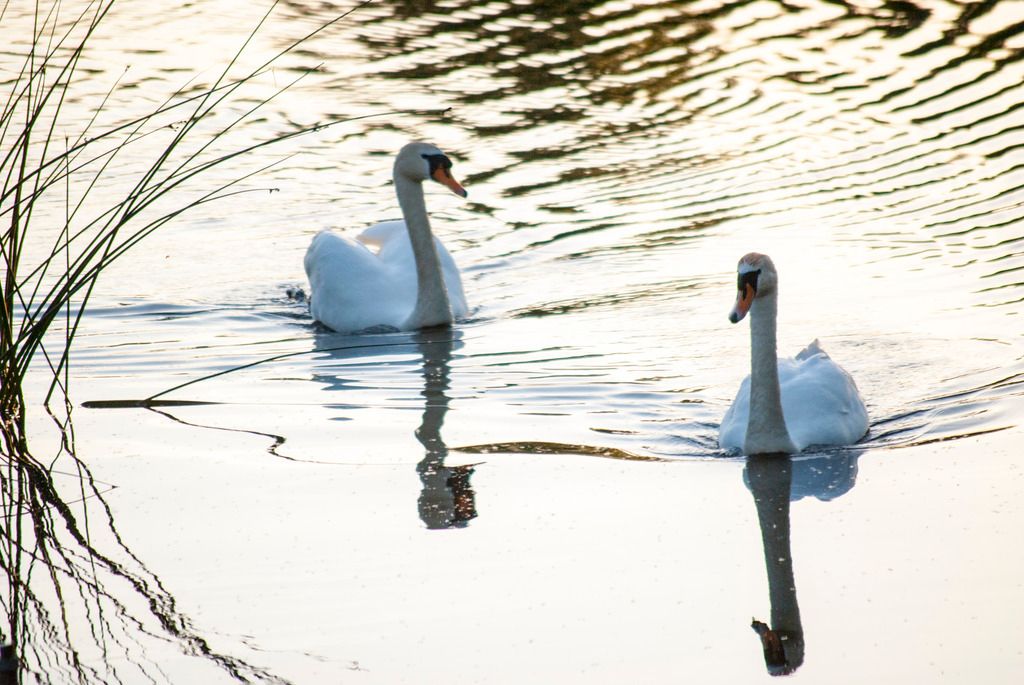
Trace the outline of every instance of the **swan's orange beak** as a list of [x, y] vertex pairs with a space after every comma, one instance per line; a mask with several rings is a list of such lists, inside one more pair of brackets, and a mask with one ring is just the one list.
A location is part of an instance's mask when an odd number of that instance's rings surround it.
[[750, 308], [755, 296], [755, 288], [749, 283], [744, 283], [738, 292], [736, 302], [729, 316], [729, 320], [733, 323], [737, 323], [745, 317]]
[[453, 192], [463, 198], [467, 197], [468, 193], [454, 178], [448, 169], [443, 166], [439, 166], [433, 173], [432, 176], [434, 180], [449, 188]]

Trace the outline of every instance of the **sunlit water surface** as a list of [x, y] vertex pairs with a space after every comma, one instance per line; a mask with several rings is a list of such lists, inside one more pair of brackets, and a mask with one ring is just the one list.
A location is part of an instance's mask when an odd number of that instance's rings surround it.
[[[298, 683], [759, 682], [770, 672], [750, 617], [788, 629], [794, 678], [814, 683], [1013, 682], [1024, 669], [1019, 617], [1024, 611], [1020, 442], [1024, 281], [1024, 3], [378, 2], [355, 11], [252, 86], [258, 94], [316, 69], [268, 106], [250, 132], [399, 110], [451, 110], [446, 114], [410, 113], [339, 123], [283, 148], [266, 148], [217, 173], [228, 178], [296, 153], [246, 186], [265, 189], [189, 213], [157, 234], [100, 280], [72, 358], [75, 403], [152, 397], [203, 403], [155, 408], [76, 408], [78, 453], [112, 489], [106, 499], [123, 541], [161, 584], [208, 650], [121, 624], [106, 656], [85, 655], [126, 682], [288, 681]], [[326, 227], [352, 232], [398, 213], [389, 177], [392, 155], [407, 139], [432, 140], [450, 155], [469, 200], [427, 188], [434, 228], [461, 266], [473, 315], [447, 332], [340, 336], [315, 325], [293, 290], [306, 287], [301, 258], [313, 234]], [[729, 325], [737, 259], [753, 249], [771, 254], [781, 274], [779, 352], [792, 354], [816, 337], [853, 374], [868, 405], [872, 428], [860, 445], [767, 465], [726, 454], [717, 448], [717, 426], [749, 366], [748, 327]], [[118, 77], [113, 118], [160, 101], [195, 75], [211, 80], [266, 10], [247, 2], [163, 3], [159, 17], [126, 2], [102, 25], [77, 102], [82, 119]], [[285, 1], [250, 47], [253, 64], [346, 7]], [[3, 19], [4, 36], [28, 20], [17, 6]]]

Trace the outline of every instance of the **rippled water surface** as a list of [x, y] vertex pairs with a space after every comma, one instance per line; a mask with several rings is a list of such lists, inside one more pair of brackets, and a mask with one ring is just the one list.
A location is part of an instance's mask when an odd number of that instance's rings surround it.
[[[242, 186], [254, 191], [200, 208], [165, 227], [105, 275], [93, 296], [71, 361], [78, 451], [100, 481], [120, 540], [164, 603], [158, 608], [130, 581], [96, 572], [126, 612], [87, 611], [65, 597], [81, 656], [104, 682], [255, 682], [478, 683], [759, 682], [784, 669], [808, 683], [1015, 682], [1024, 668], [1018, 618], [1024, 610], [1020, 445], [1024, 384], [1024, 2], [434, 2], [373, 0], [279, 61], [229, 107], [243, 108], [301, 76], [223, 146], [318, 122], [332, 125], [281, 146], [259, 149], [205, 178], [212, 185], [279, 162]], [[451, 157], [469, 200], [428, 187], [432, 224], [461, 267], [472, 315], [447, 332], [340, 336], [313, 323], [297, 289], [307, 290], [301, 258], [313, 234], [326, 227], [350, 232], [399, 215], [390, 179], [392, 155], [409, 139], [432, 140]], [[738, 257], [755, 250], [772, 255], [781, 276], [779, 352], [791, 355], [816, 337], [856, 379], [872, 418], [869, 434], [855, 447], [764, 463], [721, 452], [717, 427], [749, 365], [748, 326], [728, 323]], [[104, 116], [114, 123], [161, 102], [190, 81], [211, 82], [268, 8], [256, 2], [119, 4], [101, 26], [69, 103], [69, 127], [86, 122], [118, 78]], [[277, 5], [240, 62], [252, 67], [350, 6], [292, 1]], [[13, 2], [0, 27], [11, 46], [0, 57], [2, 80], [13, 79], [32, 7]], [[64, 682], [70, 658], [48, 652], [39, 627], [26, 682]], [[788, 668], [770, 664], [750, 616], [785, 632]], [[108, 405], [158, 395], [171, 402], [150, 409]], [[110, 536], [106, 510], [95, 507], [97, 545]]]

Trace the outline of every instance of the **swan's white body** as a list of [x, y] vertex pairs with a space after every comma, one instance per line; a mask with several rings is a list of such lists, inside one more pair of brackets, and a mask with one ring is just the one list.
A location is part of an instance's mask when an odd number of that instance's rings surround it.
[[[777, 363], [782, 409], [788, 434], [795, 451], [800, 451], [811, 445], [845, 445], [854, 443], [866, 433], [868, 426], [867, 412], [853, 379], [844, 369], [833, 361], [815, 340], [793, 358], [779, 358]], [[750, 452], [744, 449], [750, 413], [750, 395], [751, 379], [748, 375], [741, 384], [733, 403], [727, 411], [721, 423], [719, 442], [722, 448]]]
[[731, 319], [737, 323], [749, 310], [751, 321], [751, 373], [742, 383], [733, 403], [724, 416], [720, 428], [719, 443], [722, 448], [741, 451], [745, 454], [778, 453], [795, 453], [813, 445], [830, 446], [851, 444], [863, 437], [868, 428], [867, 411], [852, 377], [827, 355], [816, 339], [794, 358], [777, 359], [776, 352], [777, 275], [770, 258], [753, 253], [744, 257], [739, 264], [740, 292]]
[[[404, 330], [416, 304], [418, 287], [415, 260], [405, 222], [399, 220], [379, 223], [368, 228], [353, 240], [329, 231], [322, 231], [315, 236], [306, 254], [304, 262], [313, 295], [310, 307], [313, 317], [333, 330], [347, 332], [358, 331], [376, 327], [388, 327]], [[461, 318], [469, 313], [458, 268], [450, 254], [438, 238], [434, 239], [453, 318]]]
[[459, 271], [451, 255], [431, 231], [423, 197], [422, 180], [434, 177], [464, 197], [466, 192], [448, 174], [450, 163], [436, 147], [422, 143], [411, 143], [403, 148], [396, 159], [394, 173], [395, 187], [404, 220], [383, 222], [366, 229], [353, 240], [325, 230], [316, 235], [306, 253], [304, 263], [312, 294], [310, 310], [313, 317], [336, 332], [354, 332], [380, 327], [408, 330], [447, 324], [469, 313]]

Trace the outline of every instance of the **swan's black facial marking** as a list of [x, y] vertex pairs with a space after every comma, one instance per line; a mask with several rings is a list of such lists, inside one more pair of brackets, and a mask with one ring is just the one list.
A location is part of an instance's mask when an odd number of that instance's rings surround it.
[[442, 154], [422, 154], [421, 156], [428, 161], [429, 167], [429, 177], [434, 178], [438, 170], [442, 169], [445, 176], [451, 176], [450, 171], [452, 167], [452, 163], [446, 155]]
[[433, 154], [425, 153], [421, 153], [421, 157], [428, 162], [428, 177], [434, 181], [448, 188], [457, 195], [463, 198], [467, 197], [468, 193], [455, 179], [451, 173], [452, 163], [450, 159], [442, 153], [438, 153]]
[[738, 273], [737, 284], [738, 290], [741, 292], [745, 292], [745, 286], [749, 286], [754, 293], [757, 294], [758, 282], [758, 278], [760, 274], [760, 269], [752, 271]]
[[737, 281], [738, 293], [736, 303], [730, 314], [729, 319], [732, 323], [737, 323], [745, 317], [757, 295], [758, 281], [760, 270], [756, 270], [739, 272]]

